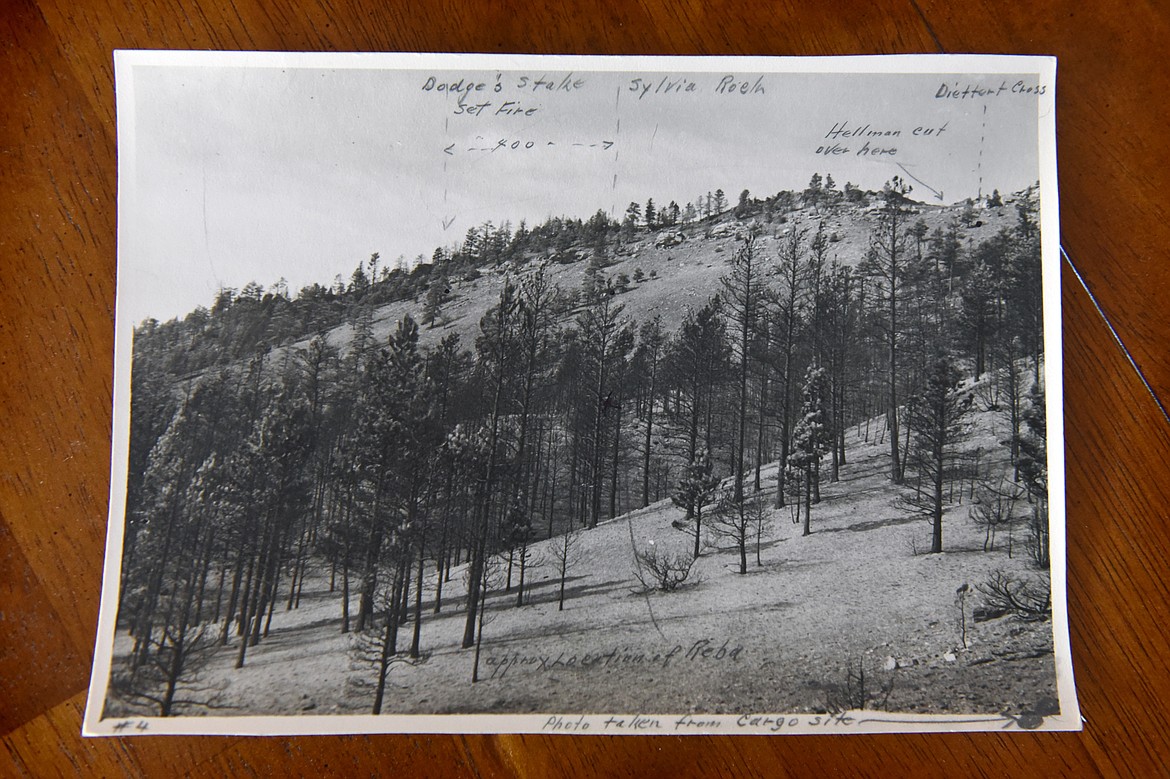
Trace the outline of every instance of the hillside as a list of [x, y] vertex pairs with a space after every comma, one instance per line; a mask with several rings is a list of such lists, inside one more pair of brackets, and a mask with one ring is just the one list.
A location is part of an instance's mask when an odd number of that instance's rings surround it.
[[[111, 715], [326, 712], [815, 711], [872, 708], [918, 713], [1017, 712], [1033, 724], [1052, 710], [1054, 664], [1047, 592], [1048, 542], [1039, 234], [1033, 190], [1001, 205], [931, 206], [907, 200], [905, 184], [895, 178], [872, 205], [812, 192], [755, 201], [684, 224], [640, 221], [635, 203], [620, 224], [607, 215], [471, 229], [463, 243], [408, 271], [382, 267], [376, 255], [329, 288], [223, 290], [214, 307], [165, 324], [148, 322], [137, 332], [118, 631], [108, 704]], [[566, 610], [557, 609], [556, 548], [585, 526], [565, 582]], [[1002, 536], [997, 551], [965, 515], [974, 496]], [[750, 535], [767, 518], [758, 553]], [[717, 537], [713, 521], [736, 528]]]
[[[636, 322], [661, 314], [666, 331], [675, 331], [688, 310], [699, 308], [720, 289], [720, 278], [725, 274], [728, 258], [736, 250], [736, 231], [754, 223], [760, 231], [758, 239], [763, 256], [774, 262], [781, 242], [790, 230], [805, 231], [809, 238], [822, 221], [830, 238], [829, 259], [855, 268], [869, 250], [871, 234], [879, 217], [873, 208], [843, 205], [820, 213], [810, 207], [799, 208], [770, 223], [753, 218], [737, 221], [731, 212], [692, 225], [639, 232], [633, 241], [615, 250], [605, 273], [611, 280], [623, 273], [632, 279], [639, 268], [647, 278], [639, 283], [631, 282], [628, 290], [619, 296], [626, 315]], [[423, 327], [420, 341], [427, 346], [450, 334], [458, 334], [464, 347], [473, 344], [482, 317], [497, 300], [505, 277], [515, 277], [546, 258], [531, 255], [525, 263], [479, 268], [479, 277], [472, 280], [450, 279], [451, 299], [444, 305], [437, 325]], [[971, 227], [959, 227], [964, 245], [976, 244], [1015, 224], [1015, 214], [1011, 205], [981, 209]], [[374, 336], [385, 339], [405, 314], [424, 322], [424, 294], [383, 305], [374, 311]], [[574, 245], [563, 253], [580, 257], [572, 264], [549, 263], [550, 280], [566, 290], [580, 289], [585, 278], [590, 247]], [[913, 202], [910, 221], [924, 221], [929, 234], [950, 227], [962, 214], [966, 205], [938, 206]], [[330, 331], [330, 342], [342, 348], [349, 340], [351, 328], [347, 323]], [[660, 236], [670, 233], [681, 235], [685, 240], [673, 246], [656, 246]]]
[[[600, 212], [586, 222], [565, 217], [552, 218], [528, 234], [544, 230], [539, 239], [522, 240], [520, 231], [481, 226], [499, 245], [490, 258], [477, 257], [470, 236], [464, 242], [437, 248], [429, 261], [420, 255], [412, 268], [401, 264], [392, 270], [376, 253], [368, 260], [360, 260], [348, 282], [339, 275], [329, 284], [327, 278], [294, 293], [281, 280], [268, 287], [254, 280], [240, 289], [223, 288], [210, 308], [201, 306], [184, 316], [162, 323], [150, 318], [135, 328], [135, 355], [149, 355], [152, 371], [181, 379], [196, 378], [211, 366], [240, 366], [264, 352], [277, 359], [287, 352], [303, 349], [312, 337], [325, 333], [330, 344], [345, 351], [358, 318], [368, 313], [373, 325], [371, 334], [382, 343], [406, 314], [422, 324], [420, 345], [432, 347], [444, 336], [458, 335], [462, 348], [472, 349], [482, 316], [498, 301], [500, 291], [507, 278], [514, 282], [545, 266], [550, 281], [565, 293], [579, 292], [599, 244], [605, 244], [604, 276], [612, 283], [625, 276], [629, 284], [616, 290], [626, 318], [636, 323], [661, 314], [665, 331], [673, 333], [687, 312], [699, 308], [721, 289], [720, 281], [738, 244], [735, 235], [750, 228], [756, 235], [766, 272], [776, 265], [780, 244], [794, 229], [803, 235], [805, 246], [822, 223], [829, 241], [826, 259], [854, 269], [870, 249], [880, 215], [880, 193], [869, 192], [859, 204], [840, 201], [831, 206], [800, 205], [798, 196], [787, 192], [756, 202], [756, 208], [740, 220], [731, 209], [687, 224], [632, 228], [610, 221], [592, 230], [603, 237], [589, 239], [591, 227], [599, 218], [610, 219]], [[1016, 207], [1020, 193], [1004, 198], [1001, 205], [989, 206], [986, 201], [945, 206], [905, 199], [904, 228], [920, 223], [924, 228], [917, 239], [906, 229], [907, 252], [928, 256], [939, 251], [939, 242], [953, 239], [960, 254], [1017, 225]], [[426, 315], [430, 286], [441, 281], [448, 294], [432, 324]], [[569, 326], [581, 308], [563, 310], [557, 325]], [[785, 201], [787, 205], [761, 209], [760, 204]]]
[[[814, 713], [841, 704], [849, 668], [865, 670], [869, 708], [922, 713], [1048, 712], [1056, 695], [1050, 621], [1029, 622], [1010, 616], [974, 623], [974, 610], [987, 599], [976, 590], [997, 570], [1039, 581], [1043, 578], [1029, 563], [1019, 527], [1012, 556], [1003, 535], [994, 551], [982, 552], [982, 532], [968, 520], [969, 498], [945, 512], [945, 554], [919, 554], [930, 543], [928, 522], [904, 513], [885, 474], [888, 459], [874, 426], [868, 443], [863, 428], [851, 429], [841, 482], [824, 484], [808, 538], [789, 519], [790, 509], [772, 509], [758, 564], [740, 577], [737, 551], [724, 543], [709, 545], [695, 567], [693, 582], [672, 593], [640, 594], [633, 573], [632, 545], [685, 549], [691, 540], [670, 525], [682, 515], [668, 500], [616, 518], [583, 533], [575, 564], [569, 572], [564, 611], [557, 611], [557, 570], [547, 542], [535, 544], [526, 605], [516, 608], [514, 594], [495, 589], [488, 597], [479, 683], [469, 684], [475, 650], [459, 648], [466, 567], [454, 568], [440, 615], [433, 614], [434, 578], [426, 582], [422, 636], [430, 658], [423, 665], [393, 664], [384, 712], [417, 713], [638, 712], [648, 714], [775, 712]], [[369, 713], [374, 667], [354, 659], [358, 636], [340, 633], [340, 594], [328, 590], [328, 571], [317, 568], [297, 610], [276, 609], [269, 637], [253, 650], [244, 669], [234, 669], [235, 648], [223, 647], [190, 684], [215, 692], [222, 710], [188, 705], [181, 714]], [[965, 452], [994, 452], [1007, 427], [1002, 412], [974, 413]], [[1006, 463], [983, 458], [983, 476], [1004, 471]], [[971, 588], [962, 608], [966, 623], [963, 634], [956, 589]], [[117, 653], [129, 651], [129, 638], [120, 632]]]

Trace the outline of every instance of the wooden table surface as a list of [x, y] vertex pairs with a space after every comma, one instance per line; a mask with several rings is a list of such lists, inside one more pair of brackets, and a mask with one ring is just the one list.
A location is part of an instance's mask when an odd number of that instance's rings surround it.
[[[0, 735], [0, 775], [373, 775], [496, 776], [613, 775], [1164, 776], [1170, 756], [1164, 717], [1170, 700], [1170, 600], [1166, 578], [1170, 553], [1170, 424], [1157, 399], [1170, 403], [1170, 293], [1166, 98], [1170, 80], [1162, 59], [1170, 37], [1170, 4], [1158, 2], [881, 2], [590, 3], [448, 2], [407, 10], [398, 3], [347, 4], [339, 0], [76, 2], [63, 0], [4, 0], [0, 18], [0, 146]], [[929, 52], [1057, 54], [1062, 242], [1072, 261], [1063, 266], [1070, 620], [1074, 663], [1086, 727], [1080, 734], [676, 738], [662, 737], [444, 736], [82, 739], [79, 734], [98, 611], [108, 486], [115, 275], [116, 166], [112, 49], [120, 48], [788, 55]]]

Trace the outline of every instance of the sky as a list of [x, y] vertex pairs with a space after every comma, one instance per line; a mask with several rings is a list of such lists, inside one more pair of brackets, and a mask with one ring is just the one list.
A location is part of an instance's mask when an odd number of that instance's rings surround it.
[[[299, 66], [137, 65], [119, 74], [120, 168], [119, 308], [131, 321], [178, 316], [212, 302], [218, 289], [256, 281], [267, 287], [283, 277], [293, 292], [313, 282], [328, 284], [376, 252], [389, 264], [458, 243], [470, 227], [489, 221], [533, 224], [551, 216], [587, 217], [600, 209], [620, 219], [630, 201], [681, 205], [721, 188], [732, 205], [744, 188], [758, 197], [807, 186], [814, 171], [873, 190], [897, 174], [909, 180], [917, 199], [950, 203], [997, 189], [1006, 194], [1038, 180], [1037, 96], [1024, 90], [1037, 82], [1035, 76], [865, 73], [736, 73], [709, 59], [690, 72], [659, 69], [620, 71], [542, 69], [548, 60], [502, 70], [429, 69], [415, 61], [409, 70]], [[867, 142], [895, 154], [859, 154]], [[832, 136], [833, 127], [862, 134]]]

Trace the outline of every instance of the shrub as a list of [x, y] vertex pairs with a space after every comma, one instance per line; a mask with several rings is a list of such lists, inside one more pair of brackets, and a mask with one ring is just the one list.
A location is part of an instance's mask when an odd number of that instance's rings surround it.
[[1033, 563], [1037, 568], [1046, 569], [1050, 565], [1049, 542], [1049, 530], [1046, 500], [1035, 503], [1027, 521], [1028, 532], [1027, 547]]
[[635, 551], [635, 563], [634, 574], [642, 587], [642, 592], [658, 591], [671, 592], [680, 588], [689, 578], [696, 558], [686, 553], [668, 553], [661, 550], [656, 546], [650, 546], [647, 550]]
[[[1014, 513], [1016, 504], [1024, 498], [1024, 491], [1013, 482], [1001, 475], [997, 483], [988, 479], [980, 480], [975, 488], [974, 504], [967, 511], [973, 523], [984, 529], [983, 551], [993, 551], [997, 532], [1001, 529], [1010, 529], [1016, 519]], [[1009, 557], [1012, 549], [1009, 544]]]
[[892, 671], [884, 680], [878, 680], [876, 684], [872, 674], [867, 678], [863, 661], [859, 659], [855, 663], [851, 660], [847, 662], [844, 681], [837, 683], [827, 683], [822, 686], [825, 696], [827, 710], [831, 713], [838, 713], [857, 710], [885, 708], [895, 685], [895, 675]]
[[1052, 609], [1051, 602], [1050, 585], [1046, 577], [1039, 582], [1029, 577], [1017, 577], [1000, 570], [991, 573], [991, 578], [981, 584], [977, 585], [977, 589], [985, 595], [986, 609], [1013, 614], [1026, 621], [1041, 621], [1050, 618]]

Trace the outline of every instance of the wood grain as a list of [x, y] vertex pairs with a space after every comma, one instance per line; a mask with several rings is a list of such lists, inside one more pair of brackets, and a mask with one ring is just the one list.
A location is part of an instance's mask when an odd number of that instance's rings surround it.
[[1070, 605], [1074, 659], [1087, 729], [1081, 734], [765, 738], [434, 736], [269, 739], [207, 738], [80, 739], [79, 733], [98, 607], [108, 485], [115, 252], [116, 161], [111, 53], [116, 47], [680, 54], [833, 54], [956, 51], [1057, 54], [1062, 242], [1156, 392], [1170, 400], [1170, 267], [1163, 261], [1170, 238], [1164, 97], [1170, 78], [1158, 58], [1170, 36], [1170, 11], [1164, 4], [943, 2], [833, 3], [557, 3], [461, 2], [406, 4], [222, 0], [69, 3], [62, 0], [8, 0], [0, 13], [0, 194], [0, 431], [0, 762], [0, 775], [191, 775], [646, 776], [958, 775], [997, 776], [1160, 775], [1170, 759], [1161, 712], [1170, 698], [1168, 585], [1170, 428], [1079, 283], [1066, 272], [1064, 286]]

